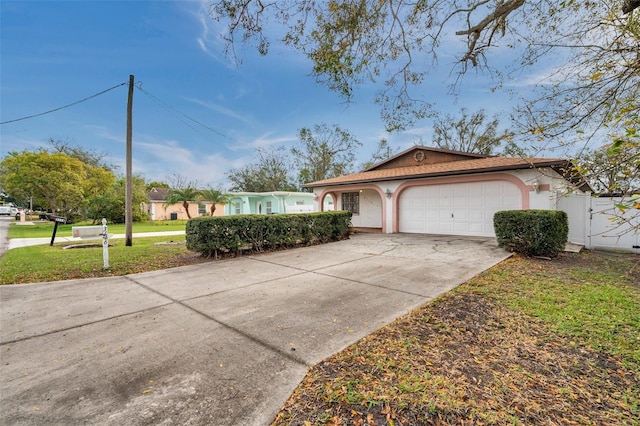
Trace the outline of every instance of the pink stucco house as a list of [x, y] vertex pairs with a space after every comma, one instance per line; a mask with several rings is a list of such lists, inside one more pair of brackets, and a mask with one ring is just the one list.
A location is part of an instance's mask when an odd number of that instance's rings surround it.
[[313, 190], [317, 211], [323, 211], [326, 199], [331, 199], [338, 210], [348, 210], [353, 213], [352, 222], [354, 227], [386, 233], [421, 233], [494, 237], [493, 216], [496, 211], [518, 209], [542, 209], [559, 210], [558, 201], [569, 192], [583, 193], [590, 189], [573, 170], [570, 160], [555, 158], [516, 158], [482, 155], [421, 146], [415, 146], [361, 172], [309, 183], [304, 186]]
[[[153, 188], [147, 193], [148, 201], [145, 206], [145, 210], [149, 214], [150, 220], [188, 220], [187, 212], [181, 203], [172, 205], [164, 205], [169, 188]], [[189, 203], [189, 213], [192, 218], [202, 216], [209, 215], [211, 203], [204, 201], [194, 200]], [[224, 215], [224, 205], [218, 203], [213, 216], [220, 216]]]

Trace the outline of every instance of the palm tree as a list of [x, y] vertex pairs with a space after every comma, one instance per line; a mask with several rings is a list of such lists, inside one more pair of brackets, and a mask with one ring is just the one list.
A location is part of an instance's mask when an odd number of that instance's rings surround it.
[[229, 200], [228, 196], [224, 194], [219, 190], [211, 188], [200, 191], [200, 196], [202, 200], [206, 201], [211, 202], [210, 213], [212, 217], [216, 209], [216, 204], [221, 204], [223, 205], [228, 204]]
[[167, 193], [165, 200], [164, 206], [172, 205], [182, 203], [182, 205], [185, 209], [188, 217], [190, 220], [191, 218], [189, 211], [189, 202], [197, 200], [200, 195], [200, 191], [192, 187], [184, 187], [186, 188], [174, 189], [170, 189]]

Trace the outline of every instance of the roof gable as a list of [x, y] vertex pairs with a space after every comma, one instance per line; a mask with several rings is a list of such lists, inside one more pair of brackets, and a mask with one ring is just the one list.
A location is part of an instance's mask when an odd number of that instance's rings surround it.
[[398, 154], [367, 169], [365, 171], [381, 170], [386, 169], [393, 169], [401, 167], [408, 167], [432, 164], [447, 163], [449, 162], [492, 157], [487, 155], [457, 151], [423, 146], [414, 146]]
[[154, 187], [149, 191], [148, 190], [147, 194], [149, 201], [164, 201], [170, 188], [158, 188]]
[[483, 173], [538, 168], [552, 168], [569, 180], [576, 181], [576, 177], [569, 174], [572, 169], [570, 161], [556, 158], [524, 158], [502, 157], [484, 157], [457, 161], [382, 169], [370, 170], [309, 183], [302, 186], [310, 188], [325, 186], [341, 185], [376, 182], [403, 179], [413, 179]]

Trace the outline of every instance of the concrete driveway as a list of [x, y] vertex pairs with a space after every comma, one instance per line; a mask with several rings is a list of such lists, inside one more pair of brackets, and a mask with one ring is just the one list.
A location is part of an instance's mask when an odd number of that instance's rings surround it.
[[357, 234], [347, 241], [122, 277], [0, 287], [0, 423], [56, 425], [85, 424], [118, 425], [268, 425], [310, 367], [398, 317], [440, 295], [509, 256], [493, 239], [399, 234]]

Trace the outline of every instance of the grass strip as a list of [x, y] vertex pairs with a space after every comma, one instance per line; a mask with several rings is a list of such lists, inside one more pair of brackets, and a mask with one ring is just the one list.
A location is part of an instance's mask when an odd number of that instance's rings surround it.
[[[0, 284], [12, 284], [38, 282], [48, 282], [68, 279], [115, 276], [161, 269], [208, 261], [195, 253], [188, 251], [184, 244], [185, 236], [136, 238], [130, 247], [125, 246], [125, 239], [113, 239], [109, 242], [114, 245], [109, 248], [109, 269], [103, 270], [102, 248], [98, 240], [97, 247], [69, 249], [65, 250], [63, 247], [76, 243], [57, 243], [52, 246], [42, 245], [18, 248], [7, 251], [0, 259]], [[155, 244], [173, 242], [177, 244]]]

